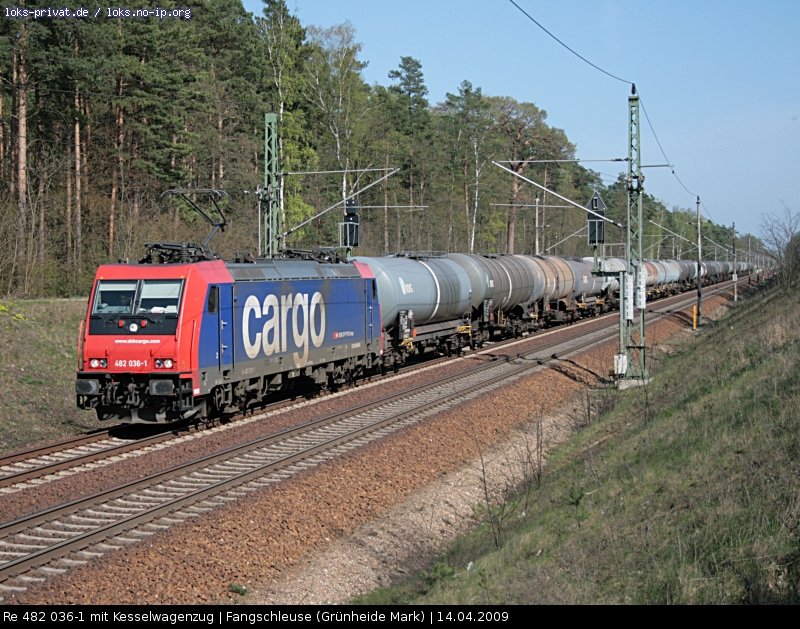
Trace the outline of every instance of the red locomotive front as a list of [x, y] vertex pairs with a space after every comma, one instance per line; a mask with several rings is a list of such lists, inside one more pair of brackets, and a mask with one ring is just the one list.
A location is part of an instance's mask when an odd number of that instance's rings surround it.
[[193, 264], [168, 264], [153, 266], [137, 264], [104, 265], [98, 269], [81, 332], [80, 361], [76, 382], [77, 406], [87, 409], [95, 408], [100, 419], [117, 419], [134, 422], [157, 422], [190, 416], [197, 411], [194, 396], [197, 386], [197, 348], [198, 328], [210, 278], [229, 278], [222, 262], [212, 261]]

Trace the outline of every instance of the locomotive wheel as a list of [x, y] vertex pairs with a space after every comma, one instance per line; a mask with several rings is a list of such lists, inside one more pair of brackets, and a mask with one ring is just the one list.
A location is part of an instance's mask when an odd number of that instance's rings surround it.
[[225, 395], [224, 391], [222, 387], [215, 387], [212, 392], [212, 404], [214, 408], [217, 412], [221, 412], [226, 405], [225, 400]]

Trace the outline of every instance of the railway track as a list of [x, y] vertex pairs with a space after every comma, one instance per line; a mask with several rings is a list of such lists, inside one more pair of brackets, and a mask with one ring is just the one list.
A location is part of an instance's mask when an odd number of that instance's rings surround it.
[[[142, 429], [161, 429], [158, 433], [140, 437], [116, 437], [111, 433], [127, 426], [117, 426], [107, 429], [77, 436], [25, 450], [16, 451], [0, 458], [0, 494], [14, 493], [42, 483], [53, 481], [69, 475], [92, 470], [99, 466], [114, 462], [113, 457], [125, 454], [132, 456], [146, 452], [148, 448], [205, 429], [205, 424], [176, 427], [162, 426], [141, 426]], [[288, 408], [296, 408], [297, 403], [291, 400], [280, 400], [266, 406], [257, 414], [272, 413]], [[428, 368], [446, 362], [446, 358], [424, 360], [401, 370], [402, 374], [409, 375], [419, 368]], [[215, 424], [216, 428], [229, 429], [233, 425], [227, 422], [223, 425]], [[246, 416], [239, 416], [231, 419], [234, 421]], [[396, 374], [386, 374], [390, 378]]]
[[136, 438], [123, 438], [111, 436], [108, 430], [99, 435], [85, 435], [69, 440], [45, 446], [29, 451], [19, 452], [0, 460], [0, 494], [21, 491], [28, 487], [90, 469], [92, 464], [96, 466], [113, 462], [113, 457], [139, 450], [174, 438], [174, 434], [162, 433]]
[[[544, 335], [509, 343], [539, 342], [515, 356], [492, 356], [499, 346], [470, 354], [478, 363], [466, 373], [445, 377], [377, 402], [372, 402], [202, 458], [164, 472], [0, 526], [0, 597], [6, 596], [109, 552], [143, 540], [176, 524], [271, 485], [421, 420], [545, 366], [554, 357], [565, 357], [616, 336], [609, 319], [619, 315], [613, 314], [560, 330], [559, 341], [554, 346]], [[649, 317], [669, 316], [680, 301], [692, 303], [685, 295], [659, 302], [659, 311]]]

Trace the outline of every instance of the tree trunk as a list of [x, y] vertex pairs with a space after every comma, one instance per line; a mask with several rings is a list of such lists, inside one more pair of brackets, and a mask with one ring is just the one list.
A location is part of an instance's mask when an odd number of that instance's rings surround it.
[[112, 177], [109, 209], [108, 232], [107, 250], [109, 258], [113, 257], [114, 248], [115, 226], [115, 219], [118, 188], [117, 180], [118, 178], [118, 166], [115, 158], [112, 167]]
[[[90, 191], [89, 162], [88, 156], [90, 153], [92, 136], [91, 113], [87, 98], [84, 96], [80, 98], [81, 109], [85, 122], [82, 129], [83, 138], [82, 143], [82, 193], [84, 198], [88, 200]], [[91, 212], [91, 204], [87, 204], [87, 210]]]
[[[27, 143], [27, 100], [28, 80], [25, 56], [27, 44], [27, 30], [23, 22], [21, 27], [18, 52], [16, 56], [17, 62], [17, 177], [17, 208], [18, 212], [17, 249], [16, 260], [26, 260], [28, 217], [28, 171], [27, 156], [28, 152]], [[17, 274], [21, 278], [21, 269], [17, 268]]]
[[514, 254], [515, 229], [516, 225], [516, 214], [517, 210], [515, 205], [512, 205], [509, 209], [508, 217], [507, 232], [506, 253], [510, 254]]
[[[545, 189], [542, 198], [542, 217], [541, 221], [542, 237], [542, 253], [547, 255], [547, 229], [548, 227], [546, 219], [547, 207], [547, 193]], [[543, 183], [544, 188], [547, 188], [548, 182], [548, 170], [546, 166], [544, 170]]]
[[[72, 174], [71, 169], [67, 169], [65, 179], [65, 191], [66, 201], [65, 205], [66, 251], [66, 261], [68, 266], [72, 266], [73, 256], [73, 229], [72, 206], [73, 197], [72, 186]], [[72, 140], [68, 140], [67, 145], [67, 162], [69, 165], [72, 161]]]
[[[118, 105], [116, 113], [116, 127], [115, 142], [116, 154], [115, 159], [117, 175], [119, 181], [118, 194], [121, 203], [126, 197], [126, 181], [124, 164], [123, 151], [125, 140], [125, 112], [123, 107]], [[110, 215], [109, 240], [109, 250], [111, 254], [116, 236], [116, 212], [117, 204], [115, 199], [113, 203], [114, 212]], [[118, 84], [118, 95], [122, 97], [123, 87], [121, 79]]]
[[474, 253], [475, 240], [477, 224], [477, 218], [479, 203], [479, 188], [481, 167], [479, 167], [479, 160], [478, 145], [477, 141], [473, 141], [474, 165], [474, 185], [475, 187], [473, 199], [472, 224], [470, 243], [470, 253]]
[[82, 169], [81, 146], [81, 131], [80, 120], [78, 116], [80, 109], [80, 98], [78, 90], [76, 89], [74, 100], [75, 109], [74, 134], [75, 203], [75, 266], [76, 274], [81, 273], [83, 260], [82, 251]]
[[[12, 199], [16, 197], [17, 166], [18, 158], [18, 142], [15, 142], [13, 131], [9, 139], [10, 159], [10, 163], [8, 167], [9, 175], [9, 192]], [[12, 55], [12, 76], [11, 80], [12, 86], [18, 85], [18, 62], [16, 52]], [[12, 93], [11, 110], [12, 120], [18, 106], [18, 97], [15, 89]], [[13, 278], [13, 267], [11, 277]], [[11, 121], [9, 125], [14, 125]]]
[[[197, 183], [196, 181], [197, 171], [197, 159], [196, 154], [193, 150], [189, 156], [188, 165], [188, 178], [190, 186], [194, 184], [196, 187]], [[188, 134], [188, 124], [185, 120], [184, 127], [184, 132]]]
[[[31, 225], [31, 249], [29, 257], [32, 269], [35, 262], [40, 265], [44, 262], [45, 255], [46, 235], [45, 188], [49, 185], [48, 160], [51, 154], [50, 148], [38, 151], [38, 164], [42, 164], [37, 173], [37, 191], [35, 199], [30, 207]], [[45, 107], [42, 102], [41, 95], [39, 89], [34, 90], [34, 111], [42, 111]], [[39, 116], [36, 123], [36, 138], [43, 138], [45, 133], [43, 117]], [[38, 215], [34, 224], [34, 214]]]
[[[173, 174], [175, 172], [177, 165], [177, 140], [178, 138], [177, 133], [173, 132], [171, 138], [172, 145], [173, 149], [171, 153], [170, 162], [170, 167]], [[172, 238], [177, 240], [177, 237], [179, 222], [178, 204], [174, 204], [175, 208], [173, 212], [173, 227]]]
[[468, 162], [466, 157], [463, 162], [464, 199], [465, 219], [465, 225], [466, 229], [465, 238], [465, 242], [469, 242], [470, 238], [470, 202], [468, 178]]
[[413, 145], [412, 145], [409, 158], [409, 205], [413, 210], [414, 202], [414, 162]]
[[37, 198], [39, 213], [38, 227], [36, 247], [37, 251], [37, 259], [40, 264], [43, 264], [45, 259], [46, 240], [45, 201], [44, 203], [45, 183], [45, 175], [40, 175], [39, 180]]
[[[511, 206], [508, 213], [507, 236], [506, 252], [513, 255], [515, 251], [515, 236], [517, 213], [517, 203], [519, 198], [520, 180], [518, 177], [512, 177], [512, 191]], [[514, 172], [520, 174], [527, 163], [526, 160], [515, 164], [513, 168]]]
[[[139, 193], [138, 195], [139, 182], [135, 182], [131, 189], [132, 202], [131, 202], [133, 226], [134, 228], [138, 226], [140, 209], [139, 204]], [[134, 164], [138, 158], [138, 135], [131, 133], [131, 144], [130, 163]]]
[[0, 97], [0, 178], [5, 178], [6, 174], [6, 140], [4, 130], [4, 122], [3, 124], [4, 116], [4, 99]]
[[217, 121], [218, 143], [219, 156], [218, 169], [218, 178], [219, 180], [218, 185], [220, 189], [224, 189], [224, 163], [223, 154], [224, 150], [223, 139], [223, 118], [222, 111], [218, 111]]
[[[386, 255], [389, 251], [389, 237], [388, 214], [389, 197], [388, 192], [388, 179], [383, 182], [384, 194], [384, 244], [383, 251]], [[389, 156], [387, 152], [385, 159], [385, 163], [386, 173], [389, 169]]]

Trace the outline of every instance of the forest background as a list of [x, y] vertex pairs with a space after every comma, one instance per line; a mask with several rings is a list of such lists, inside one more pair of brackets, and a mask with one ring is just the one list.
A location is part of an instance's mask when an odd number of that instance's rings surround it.
[[[568, 198], [585, 204], [598, 191], [614, 219], [623, 220], [627, 206], [626, 163], [611, 185], [578, 161], [566, 131], [547, 125], [547, 113], [532, 103], [485, 93], [467, 79], [455, 82], [443, 103], [429, 103], [422, 64], [414, 57], [398, 55], [398, 67], [387, 75], [387, 85], [365, 83], [360, 48], [350, 23], [328, 27], [304, 26], [282, 0], [264, 0], [262, 13], [253, 17], [238, 0], [159, 2], [166, 9], [187, 8], [191, 19], [3, 19], [0, 23], [0, 266], [0, 294], [29, 297], [86, 295], [98, 263], [142, 257], [144, 242], [203, 242], [209, 227], [183, 203], [160, 195], [169, 188], [213, 188], [227, 191], [228, 229], [211, 243], [221, 256], [260, 253], [258, 191], [264, 184], [264, 114], [278, 115], [281, 231], [290, 231], [286, 247], [337, 246], [344, 203], [298, 230], [293, 228], [371, 184], [357, 199], [361, 224], [358, 255], [377, 255], [402, 251], [451, 251], [485, 253], [549, 253], [566, 256], [591, 254], [585, 236], [586, 214], [494, 166], [494, 160]], [[643, 207], [646, 221], [645, 256], [655, 258], [696, 257], [688, 242], [696, 239], [695, 209], [668, 207], [645, 192]], [[701, 218], [705, 236], [725, 247], [732, 246], [732, 229]], [[740, 251], [759, 248], [758, 240], [745, 234], [736, 239]], [[623, 243], [624, 231], [611, 227], [606, 230], [607, 243]], [[712, 244], [705, 258], [727, 259], [728, 252]], [[613, 256], [625, 253], [619, 245], [606, 248]], [[28, 1], [18, 6], [33, 8], [47, 3]], [[130, 1], [129, 9], [149, 6], [146, 2]], [[82, 4], [67, 1], [61, 4], [74, 10]]]

